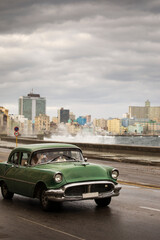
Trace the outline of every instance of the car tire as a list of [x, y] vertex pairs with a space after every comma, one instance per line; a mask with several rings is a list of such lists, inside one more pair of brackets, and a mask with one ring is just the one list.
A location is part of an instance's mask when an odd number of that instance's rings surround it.
[[105, 198], [95, 199], [96, 204], [101, 207], [104, 207], [109, 205], [111, 201], [111, 197], [107, 197], [109, 198]]
[[6, 183], [3, 182], [1, 186], [1, 192], [4, 199], [12, 199], [14, 194], [15, 193], [13, 193], [9, 191], [7, 186]]
[[52, 201], [48, 200], [48, 198], [45, 193], [46, 191], [46, 187], [43, 186], [41, 189], [40, 196], [40, 200], [41, 206], [44, 211], [49, 211], [51, 208], [51, 202]]

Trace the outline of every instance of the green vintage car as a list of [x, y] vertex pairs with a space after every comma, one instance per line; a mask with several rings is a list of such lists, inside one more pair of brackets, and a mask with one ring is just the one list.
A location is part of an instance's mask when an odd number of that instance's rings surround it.
[[78, 200], [94, 199], [97, 205], [102, 206], [107, 206], [111, 201], [111, 197], [118, 196], [121, 188], [117, 182], [117, 180], [119, 173], [117, 169], [111, 167], [88, 163], [86, 159], [83, 157], [81, 149], [74, 145], [70, 144], [35, 144], [33, 145], [29, 145], [18, 147], [11, 151], [7, 162], [0, 163], [0, 183], [2, 195], [4, 199], [10, 199], [13, 197], [14, 193], [33, 198], [39, 198], [43, 209], [45, 210], [49, 210], [53, 202], [73, 201]]

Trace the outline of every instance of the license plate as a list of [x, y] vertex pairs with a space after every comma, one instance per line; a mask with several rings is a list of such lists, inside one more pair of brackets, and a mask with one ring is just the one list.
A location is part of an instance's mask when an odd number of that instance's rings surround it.
[[85, 193], [82, 195], [84, 199], [85, 198], [91, 198], [94, 197], [92, 198], [97, 197], [99, 196], [99, 193], [98, 192], [94, 192], [92, 193]]

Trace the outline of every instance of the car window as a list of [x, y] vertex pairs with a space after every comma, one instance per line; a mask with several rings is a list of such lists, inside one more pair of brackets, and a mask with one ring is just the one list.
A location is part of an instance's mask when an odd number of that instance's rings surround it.
[[[36, 152], [32, 154], [31, 165], [34, 165], [42, 163], [46, 163], [52, 161], [58, 162], [61, 161], [84, 161], [83, 156], [80, 150], [76, 149], [55, 149], [51, 150], [44, 150], [36, 151]], [[36, 155], [36, 159], [34, 159], [35, 153]]]
[[30, 156], [30, 153], [24, 152], [22, 152], [21, 155], [21, 162], [20, 160], [21, 166], [24, 166], [28, 164]]
[[19, 154], [19, 152], [15, 152], [14, 155], [13, 153], [9, 160], [9, 164], [10, 163], [17, 165], [18, 165], [19, 161], [20, 152]]
[[80, 152], [78, 151], [72, 151], [71, 153], [71, 157], [77, 160], [82, 160], [82, 156]]

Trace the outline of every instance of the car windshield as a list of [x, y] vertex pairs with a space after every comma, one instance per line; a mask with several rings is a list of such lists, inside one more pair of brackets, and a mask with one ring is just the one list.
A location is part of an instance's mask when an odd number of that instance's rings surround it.
[[83, 155], [79, 149], [54, 149], [50, 150], [37, 151], [36, 152], [32, 154], [31, 162], [31, 166], [32, 165], [47, 163], [58, 162], [75, 161], [84, 161]]

